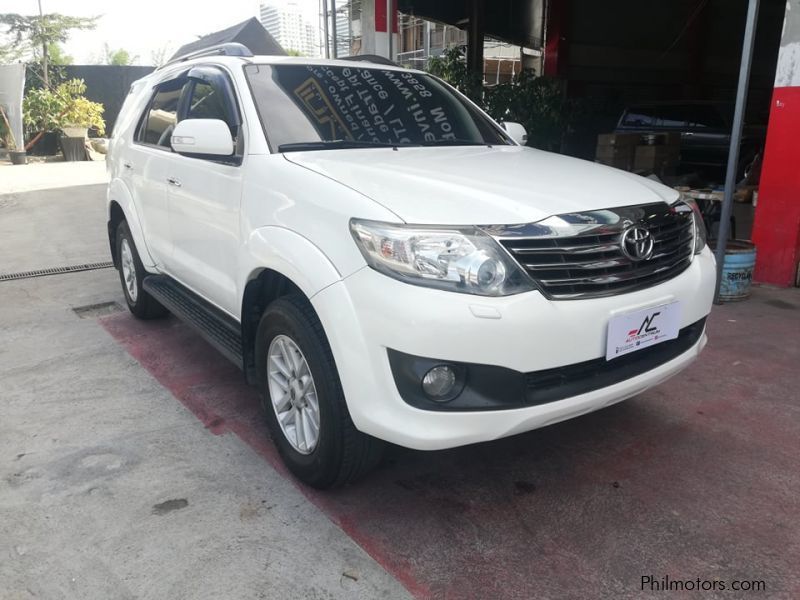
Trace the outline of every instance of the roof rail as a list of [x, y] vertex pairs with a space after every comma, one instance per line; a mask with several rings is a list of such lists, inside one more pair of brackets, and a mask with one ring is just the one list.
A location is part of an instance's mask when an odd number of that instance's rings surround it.
[[377, 55], [370, 55], [356, 55], [338, 58], [342, 60], [364, 62], [370, 62], [376, 64], [399, 67], [399, 64], [385, 57]]
[[253, 53], [243, 44], [231, 42], [212, 46], [176, 57], [164, 64], [159, 69], [176, 63], [183, 62], [196, 58], [207, 56], [213, 56], [217, 55], [224, 56], [253, 57]]

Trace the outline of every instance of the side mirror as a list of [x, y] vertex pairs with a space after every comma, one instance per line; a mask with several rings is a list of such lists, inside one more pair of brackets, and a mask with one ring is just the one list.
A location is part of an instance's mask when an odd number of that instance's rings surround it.
[[218, 156], [231, 156], [234, 151], [234, 143], [228, 125], [220, 119], [186, 119], [176, 124], [171, 137], [171, 147], [177, 152], [183, 154]]
[[512, 139], [521, 145], [526, 145], [528, 136], [526, 130], [520, 123], [514, 122], [506, 122], [501, 123], [503, 127]]

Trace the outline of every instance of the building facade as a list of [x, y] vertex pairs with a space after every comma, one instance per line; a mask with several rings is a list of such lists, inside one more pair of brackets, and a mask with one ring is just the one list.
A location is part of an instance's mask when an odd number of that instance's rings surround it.
[[309, 13], [306, 6], [295, 0], [273, 0], [261, 4], [259, 17], [262, 24], [267, 30], [287, 52], [296, 51], [302, 56], [313, 57], [320, 57], [319, 38], [319, 29], [315, 21]]

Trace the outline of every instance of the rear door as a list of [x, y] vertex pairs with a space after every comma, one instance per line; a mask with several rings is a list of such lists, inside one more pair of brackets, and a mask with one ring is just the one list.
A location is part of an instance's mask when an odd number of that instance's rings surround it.
[[181, 77], [161, 83], [155, 87], [137, 126], [132, 144], [122, 159], [122, 171], [130, 186], [149, 252], [159, 266], [166, 264], [172, 251], [172, 244], [169, 217], [166, 179], [172, 151], [170, 144], [171, 133], [177, 121], [181, 96], [187, 79]]
[[239, 314], [238, 295], [236, 287], [237, 260], [240, 249], [240, 204], [242, 189], [242, 164], [244, 153], [243, 127], [233, 85], [227, 74], [220, 68], [212, 66], [193, 67], [187, 74], [188, 81], [179, 119], [220, 119], [226, 122], [235, 141], [236, 153], [231, 157], [206, 158], [173, 154], [166, 175], [169, 204], [171, 237], [173, 245], [167, 269], [172, 276], [214, 304], [235, 316]]

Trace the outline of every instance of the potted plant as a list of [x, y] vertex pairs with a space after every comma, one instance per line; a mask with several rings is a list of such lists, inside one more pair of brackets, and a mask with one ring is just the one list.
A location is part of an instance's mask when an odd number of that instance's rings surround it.
[[89, 128], [94, 128], [102, 135], [104, 131], [105, 123], [102, 116], [104, 108], [101, 104], [90, 101], [83, 95], [86, 90], [85, 82], [79, 79], [73, 79], [59, 86], [65, 99], [65, 106], [60, 118], [60, 128], [64, 136], [68, 138], [74, 138], [87, 139]]
[[73, 79], [59, 85], [54, 90], [44, 89], [34, 89], [29, 91], [23, 102], [24, 121], [29, 130], [36, 133], [29, 144], [33, 145], [45, 132], [58, 131], [62, 132], [61, 145], [66, 160], [81, 160], [86, 157], [85, 142], [89, 128], [94, 128], [102, 135], [106, 126], [102, 116], [104, 108], [101, 104], [90, 101], [83, 95], [87, 89], [83, 80]]

